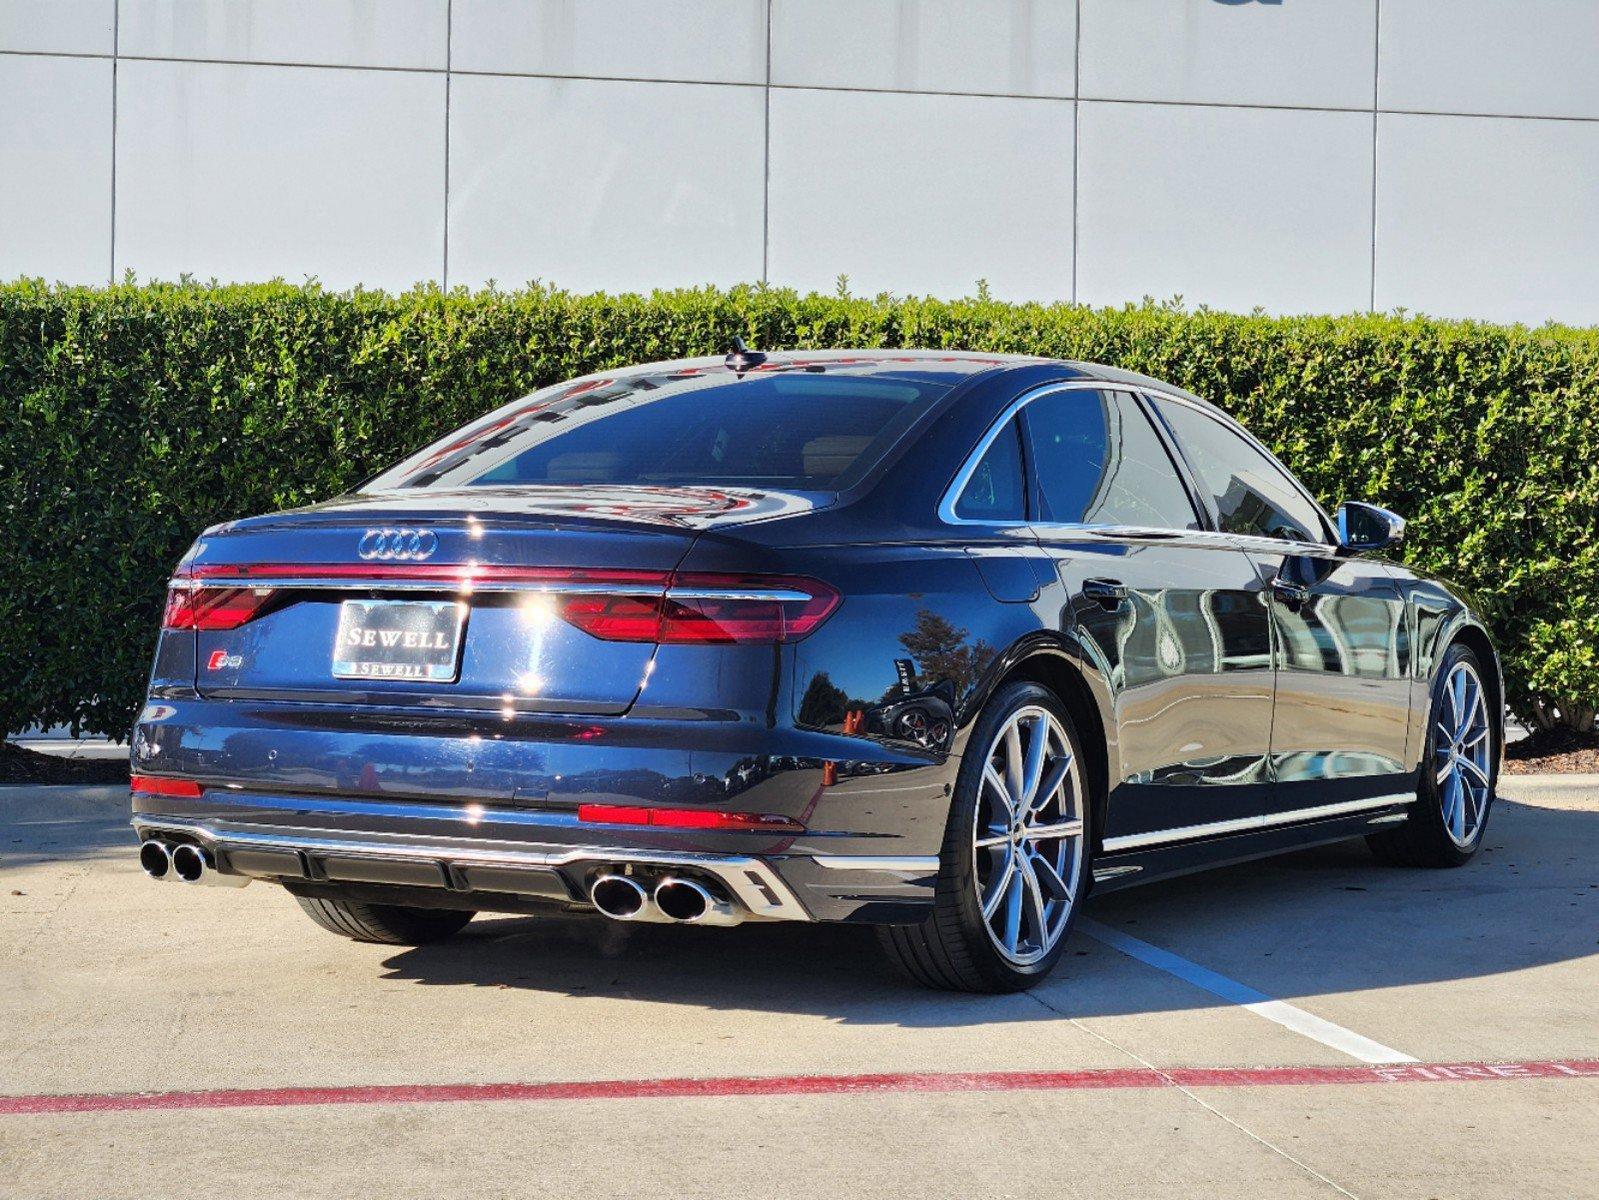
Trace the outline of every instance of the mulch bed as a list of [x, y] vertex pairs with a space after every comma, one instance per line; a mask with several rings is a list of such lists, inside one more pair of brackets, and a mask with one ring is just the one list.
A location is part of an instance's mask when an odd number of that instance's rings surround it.
[[1529, 736], [1507, 744], [1503, 769], [1505, 774], [1575, 773], [1599, 773], [1599, 733], [1580, 733], [1567, 729], [1539, 730], [1531, 731]]
[[130, 775], [127, 757], [84, 759], [71, 759], [43, 753], [0, 741], [0, 784], [31, 784], [40, 785], [63, 784], [87, 785], [100, 784], [127, 784]]

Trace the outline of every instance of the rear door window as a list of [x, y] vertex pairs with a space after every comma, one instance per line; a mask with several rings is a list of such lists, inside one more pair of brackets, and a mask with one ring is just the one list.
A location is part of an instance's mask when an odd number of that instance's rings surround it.
[[1066, 390], [1047, 394], [1029, 403], [1024, 411], [1041, 521], [1056, 524], [1079, 524], [1187, 530], [1202, 527], [1178, 470], [1143, 410], [1130, 394], [1114, 391]]

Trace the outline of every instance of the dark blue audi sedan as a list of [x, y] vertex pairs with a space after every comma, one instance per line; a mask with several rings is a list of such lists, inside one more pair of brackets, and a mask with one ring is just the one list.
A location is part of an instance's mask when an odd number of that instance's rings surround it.
[[334, 501], [209, 528], [176, 567], [148, 693], [133, 736], [133, 821], [150, 876], [196, 884], [280, 883], [324, 928], [361, 940], [408, 944], [450, 936], [479, 912], [595, 911], [613, 920], [722, 926], [769, 920], [871, 922], [903, 970], [926, 985], [977, 991], [1025, 989], [1055, 966], [1083, 898], [1098, 891], [1319, 843], [1365, 836], [1380, 860], [1419, 866], [1463, 865], [1482, 844], [1502, 746], [1502, 678], [1482, 622], [1455, 592], [1384, 557], [1404, 522], [1375, 506], [1345, 502], [1334, 520], [1256, 440], [1206, 401], [1149, 378], [1087, 363], [943, 352], [757, 353], [606, 372], [546, 389], [494, 411]]

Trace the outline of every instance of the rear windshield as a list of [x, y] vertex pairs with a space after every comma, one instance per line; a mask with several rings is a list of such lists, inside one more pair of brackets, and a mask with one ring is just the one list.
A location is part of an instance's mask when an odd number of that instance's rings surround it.
[[949, 381], [862, 374], [778, 373], [739, 380], [720, 370], [712, 375], [632, 376], [614, 380], [588, 380], [549, 389], [503, 409], [425, 449], [367, 484], [368, 489], [540, 485], [660, 485], [700, 484], [821, 491], [840, 490], [859, 481], [936, 398], [949, 390]]

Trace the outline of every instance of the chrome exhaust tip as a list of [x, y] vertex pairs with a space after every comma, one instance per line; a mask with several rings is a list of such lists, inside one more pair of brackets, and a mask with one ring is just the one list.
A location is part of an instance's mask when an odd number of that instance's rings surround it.
[[206, 886], [240, 888], [247, 886], [252, 881], [248, 875], [226, 874], [218, 870], [214, 859], [200, 846], [189, 843], [182, 843], [170, 848], [171, 873], [181, 882]]
[[649, 919], [647, 908], [649, 898], [643, 887], [630, 877], [614, 874], [602, 874], [596, 878], [590, 888], [590, 899], [595, 908], [608, 918], [625, 921]]
[[700, 884], [692, 880], [676, 877], [667, 877], [656, 886], [653, 897], [657, 909], [666, 917], [676, 922], [723, 926], [739, 924], [744, 918], [731, 904], [716, 897]]
[[170, 879], [172, 871], [172, 861], [171, 850], [166, 843], [154, 839], [144, 841], [140, 846], [138, 855], [140, 866], [149, 877], [155, 880], [162, 881]]
[[202, 850], [197, 846], [187, 843], [181, 843], [172, 848], [170, 855], [172, 873], [181, 881], [187, 883], [198, 883], [202, 881], [208, 869], [208, 864]]

